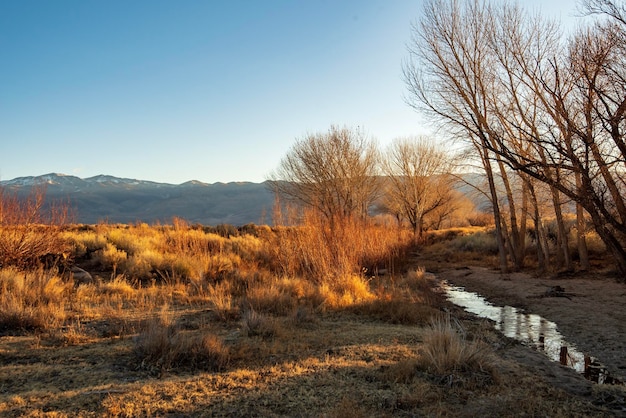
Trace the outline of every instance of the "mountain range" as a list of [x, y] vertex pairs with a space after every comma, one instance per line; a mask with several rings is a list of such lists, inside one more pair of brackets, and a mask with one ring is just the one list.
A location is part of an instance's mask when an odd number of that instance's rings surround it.
[[[128, 224], [137, 222], [156, 223], [171, 223], [173, 217], [179, 217], [191, 223], [210, 225], [228, 224], [239, 226], [251, 223], [260, 224], [271, 224], [275, 199], [268, 183], [238, 182], [208, 184], [194, 180], [177, 185], [103, 175], [85, 178], [55, 173], [45, 175], [22, 177], [0, 182], [0, 186], [21, 196], [25, 196], [30, 193], [33, 186], [46, 186], [46, 204], [59, 203], [67, 203], [71, 209], [72, 221], [77, 223], [92, 224], [103, 222]], [[470, 199], [479, 210], [489, 206], [488, 200], [481, 194], [476, 192], [484, 181], [484, 176], [470, 173], [462, 176], [463, 180], [457, 183], [455, 188]]]
[[266, 183], [237, 182], [208, 184], [197, 181], [189, 181], [178, 185], [100, 175], [88, 178], [81, 178], [70, 175], [51, 173], [46, 175], [22, 177], [0, 182], [0, 186], [22, 195], [28, 194], [33, 186], [42, 185], [46, 187], [46, 202], [68, 202], [76, 223], [92, 224], [104, 221], [112, 223], [156, 222], [169, 223], [173, 217], [180, 217], [191, 223], [199, 223], [207, 225], [230, 224], [238, 226], [250, 223], [269, 223], [274, 200], [274, 196]]

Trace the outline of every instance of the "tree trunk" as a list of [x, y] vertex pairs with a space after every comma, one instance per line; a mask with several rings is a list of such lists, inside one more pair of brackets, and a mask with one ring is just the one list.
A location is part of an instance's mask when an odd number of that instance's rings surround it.
[[573, 271], [573, 266], [571, 256], [569, 252], [569, 241], [568, 239], [561, 207], [561, 200], [559, 191], [555, 187], [551, 186], [550, 189], [551, 190], [557, 226], [557, 264], [559, 268], [563, 267], [568, 271]]
[[519, 243], [521, 262], [521, 266], [523, 268], [526, 254], [527, 236], [527, 223], [529, 208], [529, 190], [528, 185], [526, 179], [522, 178], [522, 205], [520, 217], [519, 232]]
[[582, 270], [588, 270], [590, 266], [588, 250], [585, 233], [586, 233], [586, 228], [584, 218], [583, 210], [582, 205], [576, 204], [577, 233], [577, 246], [579, 258], [580, 268]]
[[509, 245], [511, 249], [511, 257], [512, 257], [515, 270], [519, 270], [523, 268], [523, 252], [524, 252], [522, 240], [521, 241], [517, 217], [515, 201], [508, 175], [506, 172], [505, 167], [501, 159], [498, 157], [498, 163], [506, 193], [507, 201], [508, 201], [510, 225], [510, 234]]
[[621, 244], [614, 234], [610, 232], [604, 224], [600, 225], [594, 222], [598, 234], [614, 257], [616, 262], [618, 272], [620, 275], [620, 282], [626, 282], [626, 252]]
[[[621, 282], [626, 282], [626, 250], [620, 241], [606, 224], [605, 220], [595, 207], [592, 202], [583, 200], [582, 203], [591, 217], [594, 227], [600, 238], [614, 257], [616, 263], [616, 267], [621, 277]], [[584, 189], [585, 186], [589, 187], [590, 182], [588, 178], [586, 178], [581, 181]]]
[[[584, 210], [582, 206], [577, 203], [576, 206], [577, 234], [577, 245], [579, 257], [579, 261], [581, 270], [588, 270], [590, 266], [587, 243], [586, 242], [586, 227], [584, 217]], [[580, 174], [576, 172], [576, 185], [580, 190], [581, 184]]]
[[545, 246], [543, 238], [545, 235], [543, 232], [543, 227], [538, 203], [535, 192], [534, 186], [529, 181], [528, 185], [530, 198], [533, 208], [533, 219], [535, 227], [535, 233], [537, 252], [537, 262], [539, 271], [543, 273], [547, 270], [548, 260], [549, 255]]
[[508, 267], [507, 256], [502, 229], [501, 215], [499, 205], [497, 191], [491, 164], [489, 157], [489, 151], [487, 147], [483, 145], [482, 150], [482, 159], [485, 171], [487, 177], [494, 215], [496, 234], [496, 239], [498, 248], [500, 269], [502, 273], [508, 273]]

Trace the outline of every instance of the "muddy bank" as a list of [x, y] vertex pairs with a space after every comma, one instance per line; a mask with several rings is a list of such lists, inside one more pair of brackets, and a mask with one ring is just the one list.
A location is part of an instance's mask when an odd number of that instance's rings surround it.
[[[546, 278], [534, 277], [526, 273], [516, 273], [501, 275], [499, 272], [479, 267], [466, 267], [439, 271], [437, 276], [454, 284], [480, 294], [494, 304], [515, 306], [529, 313], [534, 313], [556, 323], [566, 340], [572, 342], [582, 351], [596, 358], [606, 366], [612, 375], [625, 381], [626, 371], [626, 285], [618, 283], [612, 278], [596, 274], [588, 274], [569, 277]], [[565, 291], [557, 297], [551, 290], [558, 286]]]

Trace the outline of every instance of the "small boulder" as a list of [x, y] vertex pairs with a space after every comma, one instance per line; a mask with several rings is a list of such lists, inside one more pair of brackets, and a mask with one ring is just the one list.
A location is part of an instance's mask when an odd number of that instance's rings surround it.
[[72, 266], [70, 270], [70, 274], [74, 281], [76, 285], [83, 284], [90, 284], [94, 282], [92, 275], [88, 272], [77, 266]]

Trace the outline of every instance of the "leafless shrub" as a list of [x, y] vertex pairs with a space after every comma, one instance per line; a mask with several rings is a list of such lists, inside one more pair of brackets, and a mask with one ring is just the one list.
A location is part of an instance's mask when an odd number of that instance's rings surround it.
[[46, 256], [56, 262], [63, 259], [63, 256], [67, 254], [68, 246], [61, 235], [61, 230], [68, 218], [68, 207], [64, 205], [53, 205], [48, 208], [44, 207], [46, 189], [42, 187], [34, 187], [29, 196], [22, 198], [3, 187], [0, 187], [0, 267], [15, 266], [22, 268], [34, 268], [41, 264]]

